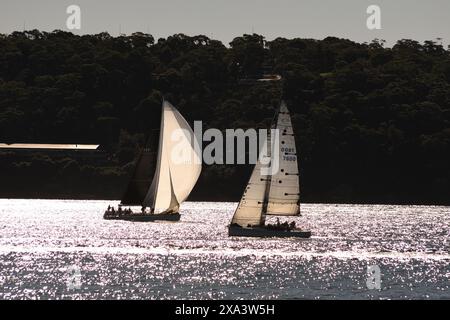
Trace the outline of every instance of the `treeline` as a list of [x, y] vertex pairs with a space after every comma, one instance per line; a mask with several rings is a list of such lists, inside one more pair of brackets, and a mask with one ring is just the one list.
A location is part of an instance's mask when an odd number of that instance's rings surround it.
[[[382, 39], [362, 44], [343, 39], [328, 37], [323, 40], [278, 38], [270, 42], [255, 34], [235, 38], [228, 46], [205, 36], [188, 36], [180, 34], [156, 40], [149, 34], [137, 33], [127, 36], [113, 37], [106, 33], [80, 36], [61, 31], [48, 33], [35, 30], [0, 36], [0, 142], [100, 143], [109, 161], [100, 163], [69, 159], [54, 159], [45, 155], [34, 155], [25, 159], [6, 153], [0, 156], [0, 196], [42, 195], [52, 197], [119, 198], [137, 150], [144, 140], [146, 129], [158, 126], [162, 96], [172, 102], [189, 121], [203, 120], [203, 127], [234, 128], [267, 127], [281, 98], [286, 100], [293, 117], [301, 163], [301, 181], [303, 201], [334, 202], [450, 203], [450, 53], [437, 41], [400, 40], [391, 48], [385, 48]], [[207, 200], [238, 200], [248, 176], [249, 167], [215, 165], [206, 167], [191, 198]], [[249, 81], [265, 74], [282, 74], [283, 82], [279, 84]]]

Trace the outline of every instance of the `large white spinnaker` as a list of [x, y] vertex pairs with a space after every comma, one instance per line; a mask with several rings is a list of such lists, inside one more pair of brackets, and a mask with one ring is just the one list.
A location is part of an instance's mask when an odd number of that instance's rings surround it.
[[157, 165], [153, 180], [142, 206], [150, 207], [156, 211], [177, 211], [179, 206], [189, 195], [198, 179], [201, 171], [201, 156], [199, 153], [200, 148], [192, 130], [188, 123], [177, 110], [168, 102], [164, 100], [161, 121], [161, 126]]

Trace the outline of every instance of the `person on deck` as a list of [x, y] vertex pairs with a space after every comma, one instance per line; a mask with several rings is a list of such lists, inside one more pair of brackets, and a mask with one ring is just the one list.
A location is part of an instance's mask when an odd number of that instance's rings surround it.
[[296, 225], [295, 221], [292, 221], [290, 224], [290, 229], [293, 230], [295, 229]]

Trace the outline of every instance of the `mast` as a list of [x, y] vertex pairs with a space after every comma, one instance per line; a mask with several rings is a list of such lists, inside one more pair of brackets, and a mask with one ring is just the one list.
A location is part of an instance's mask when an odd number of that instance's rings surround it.
[[[265, 217], [267, 213], [268, 207], [269, 202], [270, 188], [272, 181], [272, 174], [266, 178], [266, 184], [264, 196], [263, 205], [261, 215], [261, 219], [260, 224], [261, 226], [265, 224]], [[268, 137], [268, 150], [270, 150], [270, 154], [268, 155], [271, 159], [271, 167], [273, 164], [273, 153], [274, 155], [272, 148], [272, 140], [271, 133]], [[276, 128], [276, 124], [278, 120], [278, 116], [280, 111], [281, 106], [280, 106], [275, 114], [274, 118], [272, 121], [271, 129]]]

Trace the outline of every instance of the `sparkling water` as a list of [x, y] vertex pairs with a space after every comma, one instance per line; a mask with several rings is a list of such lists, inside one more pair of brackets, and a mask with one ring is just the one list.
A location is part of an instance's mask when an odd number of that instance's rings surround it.
[[269, 239], [228, 237], [227, 228], [237, 203], [183, 202], [180, 222], [135, 222], [103, 220], [102, 216], [107, 206], [118, 202], [98, 201], [35, 200], [5, 200], [0, 200], [0, 299], [273, 299], [450, 299], [450, 233], [450, 207], [430, 206], [301, 204], [302, 217], [295, 218], [296, 224], [312, 230], [312, 239]]

